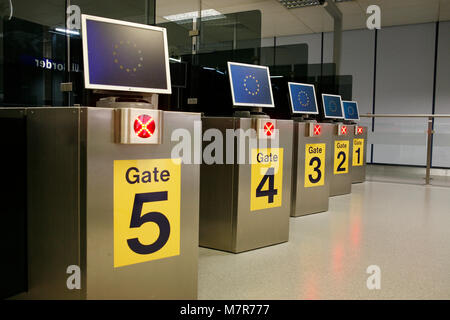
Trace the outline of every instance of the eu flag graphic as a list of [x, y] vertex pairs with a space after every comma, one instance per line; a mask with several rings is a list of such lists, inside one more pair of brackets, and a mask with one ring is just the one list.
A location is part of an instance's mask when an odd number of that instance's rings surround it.
[[269, 107], [273, 107], [272, 90], [269, 78], [269, 73], [268, 68], [255, 65], [248, 65], [229, 62], [229, 72], [233, 93], [234, 101], [234, 105], [243, 105]]
[[300, 113], [317, 114], [318, 111], [314, 87], [313, 85], [294, 83], [289, 83], [289, 88], [292, 107], [294, 113]]
[[354, 101], [343, 101], [342, 104], [343, 104], [345, 119], [350, 120], [359, 120], [359, 113], [357, 103]]
[[164, 45], [164, 37], [163, 32], [159, 31], [87, 19], [86, 24], [86, 29], [88, 50], [89, 70], [89, 79], [91, 84], [162, 89], [167, 89], [166, 64]]
[[323, 104], [325, 117], [332, 118], [343, 118], [342, 106], [342, 102], [341, 97], [336, 95], [322, 94]]

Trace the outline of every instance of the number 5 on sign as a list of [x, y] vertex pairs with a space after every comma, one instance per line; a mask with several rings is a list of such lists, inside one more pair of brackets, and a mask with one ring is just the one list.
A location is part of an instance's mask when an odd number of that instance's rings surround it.
[[180, 203], [181, 173], [181, 161], [169, 159], [157, 159], [153, 160], [114, 160], [114, 267], [119, 267], [179, 255], [180, 251]]
[[259, 210], [276, 207], [280, 207], [282, 203], [282, 186], [283, 164], [283, 148], [267, 148], [265, 149], [252, 149], [251, 178], [251, 203], [250, 207], [251, 211]]
[[326, 148], [326, 144], [306, 144], [305, 155], [305, 179], [304, 186], [305, 188], [310, 187], [323, 186], [325, 181], [325, 162]]
[[352, 165], [355, 166], [362, 166], [363, 164], [364, 141], [364, 140], [365, 139], [354, 139], [353, 142], [353, 150]]
[[348, 173], [349, 166], [349, 159], [348, 161], [349, 153], [349, 141], [347, 140], [342, 140], [338, 141], [335, 141], [334, 160], [334, 173], [335, 175], [340, 174], [344, 174]]

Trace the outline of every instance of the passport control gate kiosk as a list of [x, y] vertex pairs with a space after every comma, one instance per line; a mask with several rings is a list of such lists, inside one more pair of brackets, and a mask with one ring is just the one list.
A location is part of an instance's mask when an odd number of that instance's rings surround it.
[[327, 211], [329, 204], [329, 194], [331, 169], [332, 159], [332, 141], [333, 125], [328, 123], [318, 123], [314, 120], [309, 120], [303, 116], [319, 114], [317, 104], [314, 86], [309, 84], [294, 83], [288, 82], [291, 106], [294, 118], [293, 158], [291, 203], [291, 216], [294, 217], [315, 213]]
[[351, 193], [352, 177], [351, 171], [352, 171], [350, 155], [352, 155], [352, 146], [349, 131], [353, 129], [353, 126], [346, 125], [343, 123], [344, 117], [341, 96], [328, 94], [322, 94], [322, 103], [323, 105], [325, 118], [329, 118], [342, 121], [343, 122], [334, 123], [332, 145], [333, 158], [332, 173], [330, 187], [330, 196], [337, 196]]
[[[200, 165], [182, 163], [181, 159], [172, 157], [171, 153], [176, 141], [171, 142], [171, 134], [176, 129], [183, 129], [191, 134], [191, 144], [202, 142], [194, 140], [194, 123], [201, 120], [198, 114], [158, 111], [155, 105], [148, 104], [145, 110], [138, 104], [130, 102], [124, 104], [104, 101], [98, 104], [112, 107], [72, 107], [27, 109], [28, 163], [28, 292], [18, 297], [28, 299], [197, 299], [199, 183]], [[165, 29], [83, 15], [83, 38], [85, 73], [91, 76], [85, 79], [87, 88], [107, 90], [106, 84], [118, 90], [152, 93], [170, 93], [170, 75], [168, 71], [167, 38]], [[102, 62], [95, 60], [101, 56], [101, 42], [91, 42], [98, 34], [114, 48], [110, 66], [102, 64], [108, 63], [104, 50]], [[132, 50], [136, 50], [138, 60], [133, 66], [127, 56]], [[154, 41], [138, 42], [143, 34]], [[127, 77], [134, 72], [135, 77]]]
[[[224, 138], [223, 154], [226, 159], [221, 163], [202, 163], [201, 168], [200, 217], [200, 246], [237, 253], [288, 241], [289, 233], [290, 195], [292, 160], [292, 120], [275, 120], [260, 114], [251, 115], [247, 113], [248, 117], [202, 117], [204, 135], [208, 135], [209, 129], [218, 130]], [[268, 67], [239, 64], [229, 62], [228, 67], [230, 77], [234, 105], [261, 107], [274, 107]], [[208, 142], [204, 143], [203, 157], [211, 147]], [[231, 145], [231, 150], [226, 148], [226, 144]]]
[[352, 154], [351, 158], [352, 170], [352, 183], [360, 183], [365, 182], [366, 176], [366, 166], [367, 144], [367, 127], [358, 126], [356, 122], [360, 120], [359, 115], [359, 111], [358, 106], [356, 101], [343, 101], [343, 106], [345, 117], [347, 123], [352, 125], [349, 133], [352, 146]]

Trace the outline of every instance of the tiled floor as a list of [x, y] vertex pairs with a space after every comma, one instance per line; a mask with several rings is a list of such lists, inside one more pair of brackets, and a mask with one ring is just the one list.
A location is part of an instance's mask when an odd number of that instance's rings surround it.
[[[329, 212], [291, 219], [289, 242], [240, 254], [234, 254], [200, 248], [199, 271], [199, 299], [450, 299], [450, 188], [431, 186], [375, 182], [353, 185], [352, 194], [331, 198]], [[368, 290], [366, 283], [369, 274], [365, 272], [369, 265], [378, 265], [381, 270], [381, 290]]]

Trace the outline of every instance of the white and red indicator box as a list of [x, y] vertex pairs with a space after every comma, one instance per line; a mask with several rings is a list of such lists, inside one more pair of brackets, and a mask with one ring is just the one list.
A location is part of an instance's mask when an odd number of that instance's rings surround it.
[[120, 142], [123, 144], [161, 144], [162, 129], [161, 127], [162, 119], [162, 111], [158, 110], [126, 108], [120, 109], [121, 115], [121, 137]]
[[357, 126], [355, 126], [355, 135], [362, 135], [364, 132], [363, 127]]
[[338, 130], [338, 135], [347, 135], [348, 131], [348, 127], [344, 125], [340, 124], [339, 123]]
[[321, 134], [321, 129], [322, 131], [321, 125], [314, 122], [309, 122], [308, 127], [308, 135], [309, 137], [318, 136]]
[[278, 130], [276, 126], [276, 120], [270, 119], [257, 119], [256, 128], [256, 129], [259, 139], [271, 139], [275, 138], [276, 134], [277, 134]]

